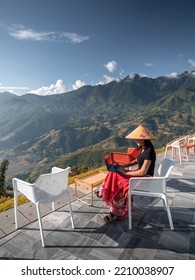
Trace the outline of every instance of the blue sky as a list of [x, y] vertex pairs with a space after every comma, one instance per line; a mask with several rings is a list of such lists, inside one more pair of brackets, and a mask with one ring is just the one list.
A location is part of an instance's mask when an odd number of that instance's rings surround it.
[[115, 79], [119, 79], [136, 73], [140, 75], [155, 78], [159, 76], [167, 76], [175, 77], [185, 71], [195, 71], [195, 18], [194, 14], [195, 4], [194, 0], [71, 0], [0, 0], [0, 92], [7, 91], [20, 95], [29, 92], [43, 95], [59, 93], [76, 89], [84, 85], [95, 85], [99, 83], [103, 84]]

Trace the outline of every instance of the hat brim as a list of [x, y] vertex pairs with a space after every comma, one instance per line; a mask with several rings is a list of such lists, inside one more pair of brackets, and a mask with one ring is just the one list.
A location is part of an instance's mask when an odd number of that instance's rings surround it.
[[156, 140], [157, 138], [146, 128], [142, 125], [139, 126], [129, 134], [125, 137], [126, 139], [139, 140]]

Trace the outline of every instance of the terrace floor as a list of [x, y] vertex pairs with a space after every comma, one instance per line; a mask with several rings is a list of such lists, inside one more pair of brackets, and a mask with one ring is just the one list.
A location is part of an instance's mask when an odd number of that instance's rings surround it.
[[[30, 203], [19, 206], [19, 221], [20, 229], [15, 230], [14, 217], [14, 213], [13, 208], [0, 214], [0, 259], [39, 260], [139, 260], [195, 260], [195, 254], [195, 155], [188, 161], [183, 162], [184, 171], [182, 177], [174, 173], [168, 183], [169, 198], [175, 231], [171, 231], [169, 227], [167, 216], [161, 201], [142, 197], [135, 197], [135, 207], [133, 211], [133, 230], [128, 231], [128, 220], [119, 221], [115, 221], [111, 223], [105, 224], [103, 220], [103, 215], [109, 212], [100, 199], [95, 197], [94, 206], [88, 206], [79, 201], [75, 200], [73, 187], [70, 188], [75, 227], [75, 229], [71, 229], [71, 225], [66, 201], [59, 201], [56, 205], [57, 210], [52, 212], [50, 205], [43, 205], [41, 211], [43, 218], [43, 223], [46, 247], [42, 248], [36, 212], [34, 204]], [[163, 154], [157, 155], [157, 162], [163, 158]], [[89, 198], [84, 189], [82, 193], [85, 199]], [[179, 169], [179, 161], [176, 159], [176, 165]]]

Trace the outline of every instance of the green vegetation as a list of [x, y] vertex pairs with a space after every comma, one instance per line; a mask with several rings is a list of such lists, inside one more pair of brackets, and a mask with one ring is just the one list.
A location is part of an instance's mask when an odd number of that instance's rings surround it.
[[[133, 141], [126, 141], [125, 136], [141, 123], [147, 127], [157, 136], [158, 140], [153, 143], [156, 150], [177, 137], [194, 132], [195, 116], [195, 74], [186, 72], [175, 78], [160, 77], [153, 79], [136, 75], [132, 79], [128, 76], [118, 82], [114, 81], [105, 85], [85, 86], [75, 91], [45, 97], [29, 94], [18, 96], [8, 93], [0, 93], [0, 132], [0, 150], [1, 158], [7, 158], [9, 162], [9, 168], [7, 172], [8, 180], [15, 176], [33, 182], [40, 174], [50, 172], [52, 166], [58, 166], [64, 168], [68, 166], [72, 166], [72, 172], [81, 173], [104, 165], [103, 155], [111, 151], [126, 151], [128, 146], [134, 145]], [[1, 190], [2, 194], [6, 192], [3, 186]]]
[[[81, 176], [85, 176], [95, 173], [93, 172], [97, 170], [102, 171], [106, 171], [106, 167], [104, 166], [94, 169], [90, 169], [86, 166], [83, 166], [79, 165], [81, 166], [76, 166], [71, 168], [71, 173], [69, 177], [69, 184], [73, 184], [75, 180], [75, 178], [79, 178]], [[13, 197], [7, 196], [1, 196], [0, 199], [0, 212], [2, 212], [10, 209], [14, 207], [14, 201]], [[29, 202], [29, 200], [24, 196], [19, 196], [18, 199], [18, 205], [20, 205]], [[155, 151], [158, 154], [164, 152], [165, 148], [164, 147]], [[3, 164], [0, 165], [4, 166], [5, 165], [5, 161]]]
[[[14, 207], [14, 198], [12, 197], [1, 197], [0, 200], [0, 212], [2, 212], [10, 209]], [[25, 203], [30, 201], [24, 196], [19, 196], [18, 199], [18, 205], [24, 204]]]
[[[101, 167], [96, 169], [90, 170], [85, 166], [76, 166], [78, 167], [73, 167], [69, 179], [69, 184], [73, 184], [75, 179], [75, 178], [79, 178], [79, 176], [81, 176], [85, 175], [85, 176], [89, 175], [93, 173], [97, 170], [104, 171], [106, 170], [106, 167], [104, 166]], [[9, 196], [1, 196], [0, 199], [0, 212], [2, 212], [10, 209], [14, 207], [14, 198]], [[20, 196], [18, 196], [18, 205], [21, 205], [30, 201], [24, 196], [22, 195]]]
[[0, 165], [0, 197], [2, 196], [6, 196], [6, 189], [7, 191], [5, 184], [5, 177], [6, 173], [9, 163], [9, 161], [7, 160], [3, 160]]

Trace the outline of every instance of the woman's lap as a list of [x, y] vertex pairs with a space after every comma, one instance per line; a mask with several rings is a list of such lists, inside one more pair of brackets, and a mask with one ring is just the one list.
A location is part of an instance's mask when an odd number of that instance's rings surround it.
[[105, 203], [105, 205], [110, 207], [110, 212], [117, 216], [118, 217], [122, 218], [126, 218], [128, 215], [128, 202], [127, 204], [128, 198], [129, 180], [131, 176], [123, 174], [119, 174], [114, 172], [109, 172], [101, 188], [100, 192], [102, 196], [102, 199]]

